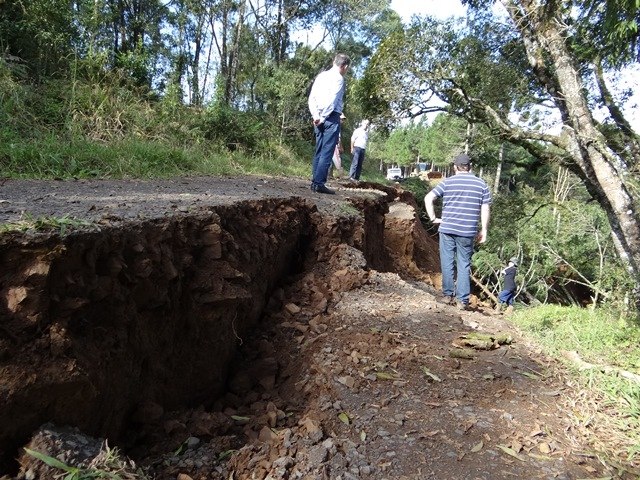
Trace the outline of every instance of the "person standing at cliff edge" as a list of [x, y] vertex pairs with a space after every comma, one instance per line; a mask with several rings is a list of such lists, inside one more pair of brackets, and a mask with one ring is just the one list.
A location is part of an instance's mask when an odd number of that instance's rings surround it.
[[353, 156], [349, 174], [349, 180], [357, 182], [359, 181], [365, 156], [365, 152], [368, 140], [368, 134], [369, 120], [363, 120], [358, 128], [353, 133], [351, 139], [351, 152]]
[[343, 103], [345, 87], [344, 76], [350, 64], [350, 59], [347, 55], [339, 53], [334, 58], [331, 69], [321, 72], [314, 81], [308, 100], [308, 107], [313, 119], [314, 131], [316, 143], [312, 166], [312, 177], [311, 190], [318, 193], [331, 194], [336, 193], [325, 185], [332, 162], [334, 150], [338, 141], [340, 130], [340, 116], [343, 110]]

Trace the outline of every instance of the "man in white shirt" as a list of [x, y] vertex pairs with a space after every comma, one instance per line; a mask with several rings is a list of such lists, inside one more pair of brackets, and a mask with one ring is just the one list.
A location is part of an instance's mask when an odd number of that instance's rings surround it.
[[316, 144], [312, 167], [312, 181], [311, 190], [318, 193], [332, 194], [336, 193], [325, 185], [331, 165], [334, 151], [340, 132], [340, 116], [343, 110], [343, 101], [345, 86], [344, 77], [350, 63], [350, 58], [344, 54], [337, 54], [334, 59], [332, 68], [322, 72], [317, 76], [312, 86], [308, 101], [309, 110], [313, 118], [314, 130]]
[[349, 179], [353, 181], [359, 181], [365, 156], [365, 150], [367, 145], [369, 121], [367, 120], [363, 120], [359, 128], [355, 129], [351, 138], [351, 152], [353, 156], [349, 174]]

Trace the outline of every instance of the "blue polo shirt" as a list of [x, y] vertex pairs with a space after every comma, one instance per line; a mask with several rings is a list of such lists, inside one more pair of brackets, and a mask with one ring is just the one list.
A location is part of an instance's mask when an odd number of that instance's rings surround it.
[[477, 233], [480, 219], [481, 206], [492, 202], [491, 194], [486, 183], [471, 172], [459, 172], [441, 182], [432, 190], [436, 197], [443, 199], [442, 221], [438, 230], [443, 233], [467, 237], [475, 237]]

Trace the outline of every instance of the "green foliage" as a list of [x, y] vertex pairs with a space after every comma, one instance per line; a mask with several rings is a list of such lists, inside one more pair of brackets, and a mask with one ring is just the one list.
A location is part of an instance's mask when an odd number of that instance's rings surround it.
[[19, 59], [28, 66], [27, 72], [32, 79], [38, 80], [50, 75], [55, 75], [67, 66], [72, 50], [72, 41], [78, 36], [77, 25], [73, 21], [73, 13], [69, 3], [61, 0], [34, 0], [29, 2], [17, 2], [13, 1], [3, 2], [0, 12], [0, 48], [3, 53]]
[[464, 149], [466, 136], [467, 124], [465, 120], [451, 115], [439, 114], [434, 120], [432, 124], [420, 137], [418, 147], [422, 158], [431, 163], [442, 166], [450, 164], [454, 156], [465, 150]]
[[375, 18], [373, 22], [365, 22], [363, 26], [368, 38], [376, 45], [393, 33], [399, 31], [403, 30], [402, 18], [393, 9], [386, 8], [381, 11]]
[[371, 143], [371, 157], [383, 159], [384, 163], [390, 164], [405, 165], [415, 161], [417, 156], [415, 152], [415, 143], [412, 136], [410, 128], [405, 127], [394, 129], [382, 144], [379, 142], [380, 136], [374, 136]]
[[580, 3], [582, 8], [578, 9], [579, 15], [576, 21], [577, 34], [572, 39], [574, 50], [586, 58], [600, 57], [606, 59], [609, 64], [620, 65], [636, 61], [640, 52], [640, 4], [635, 0], [609, 0], [605, 2], [598, 0], [584, 0]]
[[402, 97], [398, 96], [395, 88], [396, 84], [395, 80], [401, 67], [402, 50], [406, 42], [404, 30], [396, 30], [382, 41], [378, 49], [371, 58], [358, 85], [355, 95], [364, 114], [371, 119], [375, 119], [376, 123], [389, 129], [397, 123], [396, 112], [398, 108], [395, 104], [395, 100]]
[[317, 2], [323, 10], [323, 15], [321, 23], [326, 30], [333, 48], [342, 48], [345, 43], [349, 43], [357, 37], [357, 33], [367, 25], [372, 26], [374, 25], [381, 12], [388, 10], [389, 0], [334, 0], [331, 2]]
[[186, 106], [174, 96], [167, 96], [159, 101], [151, 100], [117, 71], [106, 71], [100, 58], [91, 56], [91, 60], [77, 62], [74, 80], [52, 79], [38, 85], [26, 86], [15, 80], [20, 71], [0, 63], [0, 117], [9, 121], [0, 123], [0, 175], [7, 177], [40, 178], [143, 177], [161, 177], [191, 174], [221, 174], [260, 173], [306, 175], [313, 147], [310, 126], [305, 123], [306, 139], [301, 129], [296, 140], [288, 130], [282, 138], [280, 120], [261, 113], [245, 112], [220, 104], [204, 109]]
[[372, 157], [380, 160], [387, 164], [409, 165], [419, 161], [431, 163], [438, 165], [449, 165], [454, 156], [464, 150], [466, 131], [466, 121], [453, 116], [441, 114], [436, 117], [432, 125], [428, 125], [424, 122], [412, 123], [394, 128], [390, 133], [376, 130], [370, 135], [370, 145], [368, 151]]
[[24, 76], [24, 68], [19, 64], [9, 64], [2, 58], [0, 58], [0, 124], [9, 127], [17, 128], [23, 124], [23, 122], [28, 121], [25, 117], [30, 116], [25, 104], [26, 90], [21, 83], [15, 79]]
[[263, 106], [266, 110], [270, 111], [275, 123], [276, 119], [280, 121], [280, 131], [278, 135], [278, 139], [291, 138], [300, 138], [309, 132], [310, 128], [307, 120], [309, 116], [307, 102], [307, 87], [313, 80], [306, 71], [297, 70], [298, 62], [290, 64], [271, 67], [262, 71], [255, 81], [255, 101]]
[[[640, 443], [640, 385], [635, 381], [616, 374], [616, 369], [640, 375], [640, 331], [637, 324], [621, 319], [618, 311], [606, 309], [589, 309], [548, 305], [532, 309], [518, 310], [512, 318], [514, 322], [534, 336], [547, 353], [573, 370], [584, 388], [589, 390], [594, 397], [600, 397], [597, 402], [600, 411], [595, 420], [601, 424], [597, 430], [590, 428], [591, 436], [604, 431], [606, 443], [610, 449], [613, 437], [627, 448], [629, 462], [640, 454], [637, 447]], [[589, 369], [581, 369], [574, 363], [568, 361], [563, 352], [576, 352], [582, 360], [597, 366]]]
[[260, 115], [248, 112], [242, 112], [231, 108], [221, 103], [218, 103], [207, 109], [202, 119], [201, 129], [205, 139], [212, 141], [218, 145], [225, 146], [231, 150], [245, 149], [249, 152], [256, 152], [261, 140], [267, 137], [267, 133], [264, 129], [268, 126], [262, 119]]
[[585, 203], [585, 192], [579, 184], [573, 183], [567, 198], [558, 198], [558, 185], [555, 185], [556, 201], [548, 193], [540, 194], [527, 185], [519, 184], [517, 192], [506, 195], [498, 195], [493, 200], [491, 226], [487, 243], [483, 246], [482, 253], [474, 255], [474, 267], [480, 274], [494, 282], [495, 290], [499, 288], [498, 279], [495, 275], [512, 255], [521, 258], [518, 281], [524, 290], [541, 302], [577, 303], [584, 302], [606, 302], [621, 307], [634, 285], [618, 260], [612, 243], [609, 224], [602, 210], [594, 203]]
[[527, 111], [535, 99], [531, 97], [529, 88], [532, 84], [527, 75], [528, 67], [522, 46], [516, 40], [515, 31], [507, 25], [477, 14], [466, 23], [459, 23], [453, 20], [441, 22], [429, 17], [414, 18], [412, 24], [403, 32], [397, 32], [385, 39], [374, 54], [364, 75], [362, 97], [369, 100], [371, 115], [379, 116], [384, 123], [388, 123], [391, 115], [414, 116], [437, 111], [447, 111], [466, 118], [475, 123], [484, 118], [485, 112], [481, 109], [476, 111], [469, 99], [478, 98], [498, 111], [506, 113], [514, 107]]

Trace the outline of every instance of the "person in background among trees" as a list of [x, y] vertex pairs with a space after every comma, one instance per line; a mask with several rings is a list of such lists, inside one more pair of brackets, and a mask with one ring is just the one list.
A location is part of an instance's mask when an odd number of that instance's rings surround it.
[[313, 119], [316, 142], [315, 151], [312, 164], [312, 177], [311, 190], [318, 193], [331, 194], [336, 193], [325, 185], [332, 162], [334, 152], [340, 133], [340, 116], [343, 110], [343, 102], [345, 87], [344, 76], [350, 64], [350, 59], [347, 55], [339, 53], [334, 58], [332, 69], [321, 72], [314, 81], [308, 100], [308, 107]]
[[[338, 141], [335, 148], [333, 158], [333, 163], [335, 167], [334, 175], [338, 178], [342, 177], [341, 155], [344, 151], [341, 137], [341, 132], [340, 132], [338, 137]], [[347, 116], [341, 113], [340, 118], [341, 129], [342, 131], [342, 125]]]
[[[462, 154], [454, 158], [454, 168], [455, 174], [442, 181], [425, 196], [425, 206], [429, 219], [435, 224], [439, 224], [439, 248], [441, 264], [443, 300], [449, 304], [456, 303], [459, 309], [469, 310], [471, 262], [475, 238], [480, 244], [486, 242], [492, 197], [487, 184], [471, 172], [471, 161], [468, 155]], [[435, 198], [443, 198], [442, 219], [435, 216], [434, 203]], [[478, 222], [481, 228], [478, 233]], [[456, 270], [454, 278], [454, 263]]]
[[365, 156], [365, 150], [367, 145], [369, 121], [367, 120], [363, 120], [358, 128], [354, 130], [351, 139], [351, 152], [353, 156], [349, 174], [349, 180], [354, 181], [359, 181]]
[[499, 302], [496, 306], [496, 311], [500, 311], [502, 307], [506, 305], [505, 315], [513, 312], [513, 307], [516, 291], [515, 277], [517, 272], [518, 262], [518, 257], [513, 257], [509, 259], [508, 265], [500, 272], [504, 277], [503, 290], [498, 294]]

